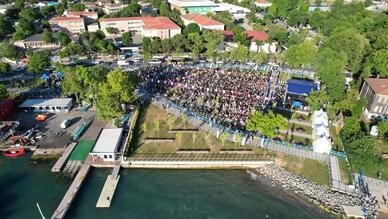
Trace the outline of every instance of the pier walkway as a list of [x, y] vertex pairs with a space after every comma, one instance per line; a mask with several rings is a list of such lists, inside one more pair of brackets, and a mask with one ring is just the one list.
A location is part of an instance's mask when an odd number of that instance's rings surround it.
[[119, 162], [114, 164], [114, 167], [112, 172], [111, 175], [108, 175], [96, 205], [97, 208], [106, 208], [110, 207], [118, 182], [120, 178], [120, 175], [118, 175], [120, 169], [121, 163]]
[[69, 144], [66, 148], [61, 156], [57, 161], [51, 170], [53, 172], [61, 172], [62, 169], [68, 159], [68, 158], [75, 147], [77, 143], [76, 142], [72, 142], [74, 143]]
[[52, 216], [51, 219], [61, 219], [65, 217], [65, 215], [70, 207], [71, 204], [78, 192], [83, 182], [86, 178], [87, 174], [88, 174], [91, 167], [91, 157], [88, 157], [88, 158], [82, 166], [71, 185], [70, 186], [59, 205]]

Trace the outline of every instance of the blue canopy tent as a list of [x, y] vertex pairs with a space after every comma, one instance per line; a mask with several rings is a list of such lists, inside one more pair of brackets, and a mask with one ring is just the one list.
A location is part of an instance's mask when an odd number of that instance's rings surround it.
[[63, 77], [64, 76], [62, 72], [56, 72], [55, 75], [57, 77]]
[[43, 73], [40, 77], [40, 79], [44, 80], [48, 80], [49, 79], [49, 75], [48, 75], [44, 73], [44, 75]]
[[287, 93], [292, 94], [298, 95], [302, 95], [307, 96], [312, 90], [317, 91], [318, 89], [317, 84], [314, 83], [314, 81], [298, 79], [289, 79], [287, 82]]
[[303, 105], [301, 101], [295, 101], [292, 103], [292, 107], [294, 107], [298, 108], [302, 106]]

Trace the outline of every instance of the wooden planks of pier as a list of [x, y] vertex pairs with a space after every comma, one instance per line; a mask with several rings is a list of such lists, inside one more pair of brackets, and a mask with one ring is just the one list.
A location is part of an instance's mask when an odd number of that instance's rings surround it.
[[71, 204], [78, 192], [83, 182], [86, 178], [87, 174], [88, 174], [91, 167], [91, 159], [89, 156], [87, 159], [80, 169], [74, 180], [67, 191], [59, 205], [54, 213], [51, 218], [52, 219], [60, 219], [64, 218], [65, 215], [70, 207]]
[[57, 161], [51, 170], [53, 172], [60, 172], [62, 169], [68, 158], [75, 147], [77, 143], [76, 142], [72, 142], [74, 143], [69, 144], [64, 151], [61, 156]]
[[111, 175], [108, 175], [96, 205], [97, 208], [109, 208], [112, 201], [120, 176], [121, 175], [118, 175], [120, 168], [120, 163], [115, 163], [114, 168]]

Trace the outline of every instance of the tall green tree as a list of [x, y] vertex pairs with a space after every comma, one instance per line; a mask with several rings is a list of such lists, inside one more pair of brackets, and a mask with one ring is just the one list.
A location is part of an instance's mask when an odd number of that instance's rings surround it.
[[174, 36], [171, 39], [171, 44], [176, 52], [180, 53], [185, 51], [187, 45], [187, 41], [186, 37], [182, 34], [178, 34]]
[[4, 84], [0, 84], [0, 99], [3, 99], [8, 98], [9, 94], [8, 90], [7, 89]]
[[0, 62], [0, 73], [6, 73], [6, 74], [11, 72], [11, 68], [10, 64], [9, 64], [5, 62]]
[[305, 68], [309, 67], [310, 65], [314, 63], [316, 54], [317, 52], [317, 48], [310, 40], [306, 40], [302, 43], [297, 45], [293, 45], [289, 47], [286, 51], [285, 58], [288, 64], [292, 67], [299, 67], [301, 66]]
[[151, 47], [153, 55], [154, 54], [159, 53], [162, 49], [162, 43], [160, 38], [158, 37], [154, 37], [152, 40]]
[[75, 4], [71, 4], [70, 7], [71, 11], [77, 11], [75, 12], [80, 11], [85, 11], [85, 5], [81, 3], [73, 3]]
[[28, 56], [28, 62], [27, 67], [28, 71], [35, 73], [41, 73], [42, 71], [50, 66], [50, 58], [49, 60], [50, 53], [49, 51], [45, 51], [43, 52], [37, 52], [33, 53]]
[[214, 59], [217, 55], [216, 50], [220, 44], [224, 39], [224, 35], [221, 33], [223, 32], [212, 30], [205, 30], [203, 34], [203, 40], [205, 41], [205, 45], [206, 51], [205, 53], [207, 57]]
[[279, 114], [275, 114], [271, 111], [269, 111], [269, 113], [265, 115], [261, 112], [259, 111], [255, 111], [248, 120], [246, 125], [246, 129], [249, 131], [259, 131], [261, 134], [270, 138], [277, 136], [277, 131], [279, 130], [286, 129], [288, 124], [287, 120], [284, 117]]
[[194, 23], [190, 23], [190, 24], [186, 26], [183, 32], [185, 33], [183, 34], [187, 36], [192, 33], [196, 33], [200, 34], [201, 33], [200, 28], [198, 25], [199, 24]]
[[61, 46], [63, 46], [63, 47], [68, 45], [70, 42], [71, 41], [69, 37], [66, 33], [61, 32], [57, 32], [56, 35], [56, 37]]
[[121, 37], [123, 43], [127, 45], [130, 45], [132, 42], [132, 34], [130, 32], [126, 32], [122, 34]]
[[52, 43], [53, 41], [53, 39], [51, 33], [46, 29], [44, 29], [42, 34], [42, 38], [45, 43]]
[[231, 51], [230, 55], [230, 59], [237, 61], [239, 61], [243, 62], [247, 61], [249, 52], [248, 47], [247, 47], [244, 45], [238, 44], [238, 46]]
[[20, 57], [20, 53], [19, 49], [15, 46], [9, 43], [5, 42], [4, 42], [0, 44], [0, 58], [4, 57], [7, 58], [12, 59], [16, 59]]
[[200, 35], [199, 33], [191, 33], [188, 35], [189, 45], [190, 45], [189, 48], [191, 50], [193, 57], [193, 58], [197, 58], [203, 47], [203, 39]]

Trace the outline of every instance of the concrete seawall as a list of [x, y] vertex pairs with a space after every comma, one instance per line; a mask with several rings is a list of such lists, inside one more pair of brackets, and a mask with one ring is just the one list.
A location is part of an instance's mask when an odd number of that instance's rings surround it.
[[224, 169], [228, 168], [247, 169], [256, 168], [264, 166], [273, 163], [273, 161], [129, 161], [125, 162], [122, 162], [122, 168], [155, 168], [160, 169], [164, 168], [169, 169]]

